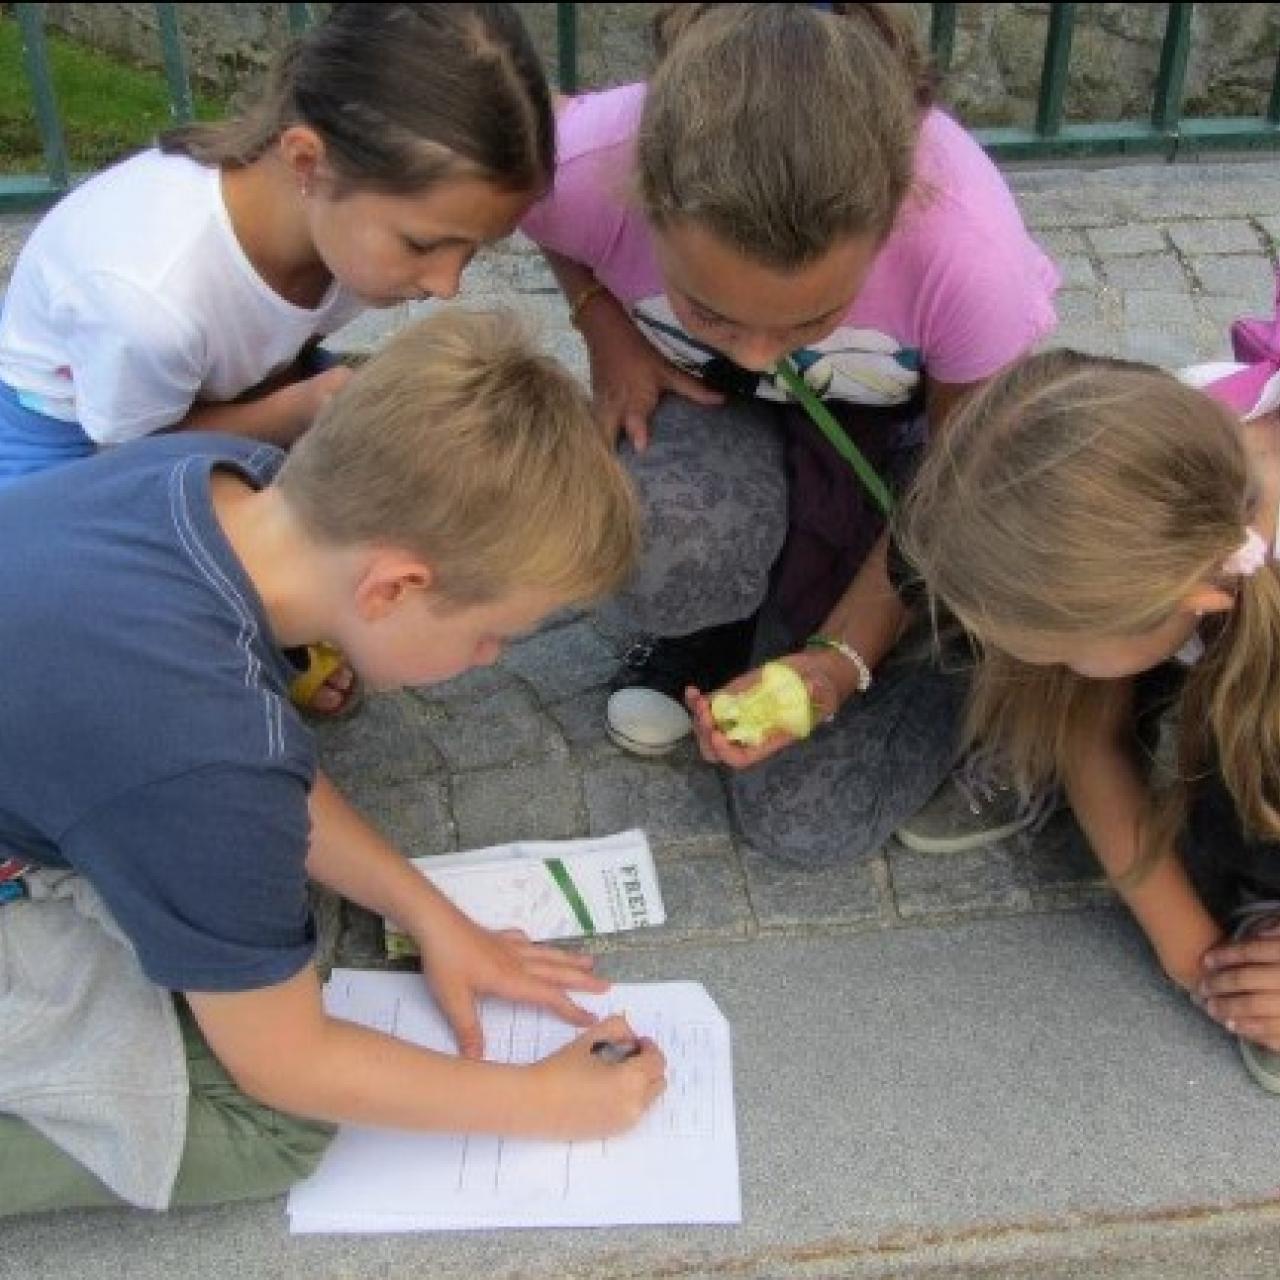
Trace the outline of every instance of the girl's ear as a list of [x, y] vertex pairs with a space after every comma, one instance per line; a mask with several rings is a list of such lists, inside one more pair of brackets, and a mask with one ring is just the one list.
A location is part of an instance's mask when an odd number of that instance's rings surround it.
[[308, 195], [316, 188], [318, 181], [325, 179], [329, 174], [324, 141], [316, 131], [307, 125], [291, 125], [282, 132], [278, 141], [279, 154], [303, 195]]
[[1183, 598], [1183, 605], [1198, 616], [1210, 614], [1228, 612], [1234, 607], [1236, 600], [1235, 594], [1219, 586], [1207, 583], [1196, 587]]
[[366, 622], [377, 622], [389, 616], [406, 599], [416, 593], [429, 590], [433, 581], [432, 571], [420, 560], [402, 552], [378, 552], [370, 558], [356, 583], [354, 602], [357, 614]]

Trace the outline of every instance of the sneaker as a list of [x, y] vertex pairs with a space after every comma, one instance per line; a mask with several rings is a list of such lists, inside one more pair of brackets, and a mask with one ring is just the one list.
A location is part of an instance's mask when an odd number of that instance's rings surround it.
[[895, 832], [896, 839], [908, 848], [923, 853], [959, 853], [992, 844], [1018, 833], [1040, 828], [1061, 802], [1056, 788], [1026, 798], [996, 767], [995, 753], [982, 748], [969, 752], [922, 810]]
[[[1257, 1083], [1268, 1092], [1280, 1095], [1280, 1053], [1266, 1048], [1244, 1038], [1236, 1037], [1242, 1058], [1247, 1069]], [[1234, 936], [1237, 940], [1253, 936], [1268, 928], [1280, 926], [1280, 901], [1267, 901], [1250, 904], [1239, 911]]]
[[612, 741], [624, 750], [642, 756], [659, 756], [670, 752], [692, 731], [692, 721], [683, 704], [684, 690], [691, 685], [704, 690], [714, 690], [749, 668], [755, 625], [753, 618], [673, 638], [644, 637], [634, 641], [623, 656], [622, 667], [612, 683], [613, 691], [607, 705], [607, 732]]

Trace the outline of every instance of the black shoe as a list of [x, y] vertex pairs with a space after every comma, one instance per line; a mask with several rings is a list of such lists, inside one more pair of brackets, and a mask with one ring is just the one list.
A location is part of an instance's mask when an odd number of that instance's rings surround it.
[[691, 730], [691, 720], [683, 704], [684, 691], [690, 684], [705, 692], [716, 689], [749, 668], [756, 618], [706, 629], [685, 636], [668, 638], [648, 637], [635, 640], [623, 656], [622, 666], [612, 682], [607, 712], [609, 736], [618, 746], [640, 755], [661, 755], [673, 749]]

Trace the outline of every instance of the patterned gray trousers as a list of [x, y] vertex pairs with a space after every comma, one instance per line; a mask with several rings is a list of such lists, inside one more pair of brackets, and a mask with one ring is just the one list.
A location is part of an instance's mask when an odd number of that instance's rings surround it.
[[[756, 642], [756, 661], [793, 650], [804, 637], [791, 637], [770, 606], [771, 572], [783, 548], [789, 525], [784, 409], [761, 402], [737, 400], [711, 409], [668, 395], [652, 417], [650, 446], [640, 455], [624, 447], [623, 458], [641, 494], [646, 544], [641, 566], [626, 590], [600, 611], [609, 629], [673, 637], [744, 618], [764, 606]], [[742, 836], [761, 852], [793, 863], [815, 866], [868, 856], [924, 804], [954, 764], [967, 679], [960, 661], [939, 661], [927, 639], [912, 634], [880, 666], [868, 694], [851, 697], [832, 724], [752, 769], [726, 771], [732, 809]]]

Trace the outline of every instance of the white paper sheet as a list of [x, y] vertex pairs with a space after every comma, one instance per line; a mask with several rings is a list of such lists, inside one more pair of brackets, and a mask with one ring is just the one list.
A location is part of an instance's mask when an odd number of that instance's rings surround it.
[[[638, 1033], [654, 1038], [668, 1059], [668, 1090], [635, 1130], [615, 1139], [572, 1143], [406, 1133], [343, 1127], [315, 1174], [290, 1192], [288, 1207], [293, 1232], [389, 1232], [487, 1228], [741, 1222], [741, 1205], [728, 1023], [700, 983], [615, 984], [605, 996], [575, 996], [602, 1016], [621, 1010]], [[453, 1052], [452, 1036], [418, 975], [335, 970], [324, 992], [329, 1013], [438, 1050]], [[580, 1033], [547, 1012], [492, 1000], [482, 1012], [487, 1056], [500, 1061], [529, 1062], [550, 1054]]]

